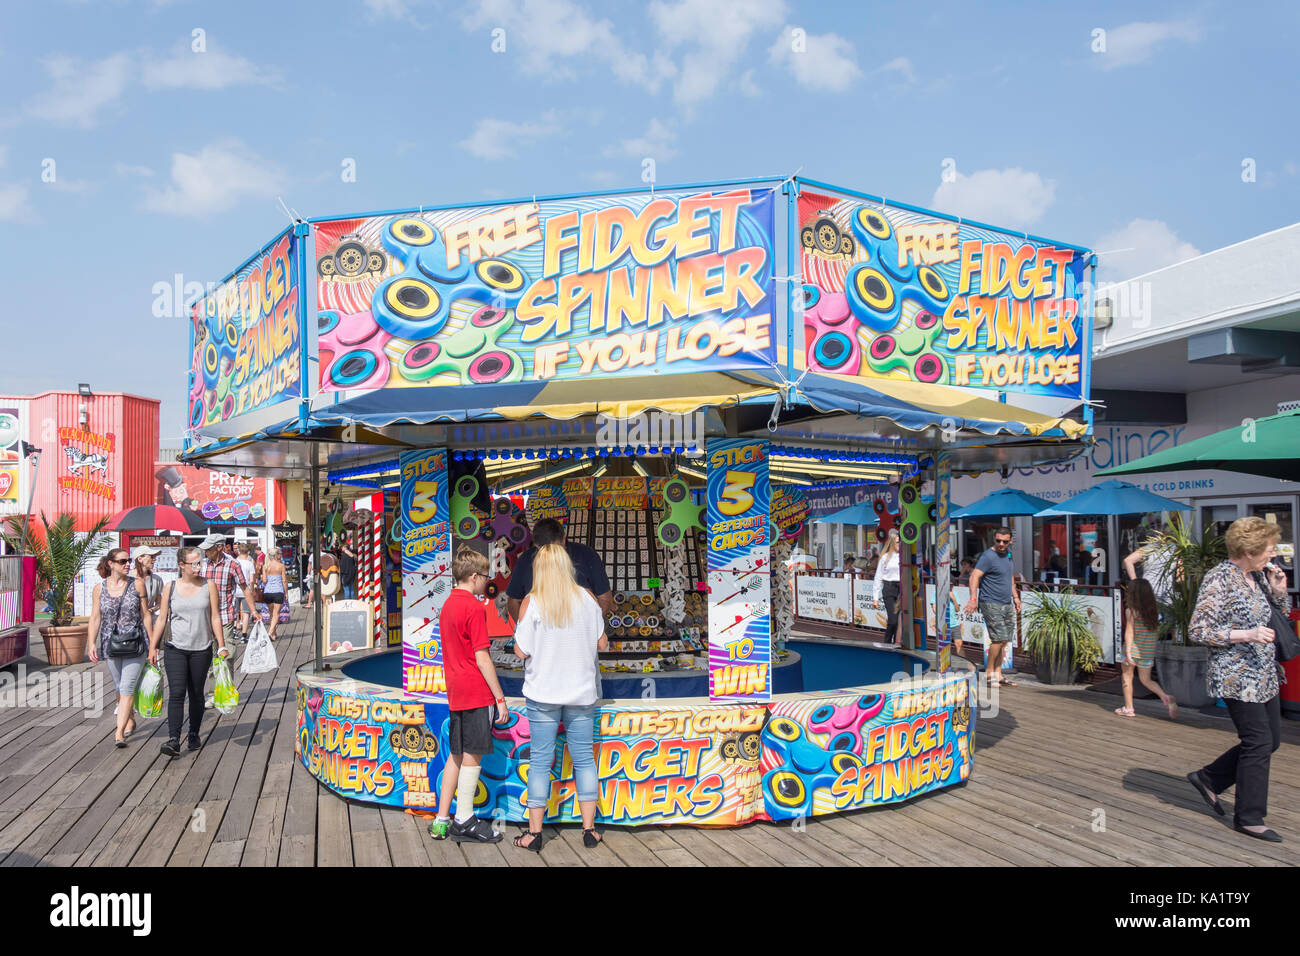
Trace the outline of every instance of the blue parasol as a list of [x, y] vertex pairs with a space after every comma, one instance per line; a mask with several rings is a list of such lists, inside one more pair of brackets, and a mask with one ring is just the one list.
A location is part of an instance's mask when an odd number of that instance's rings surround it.
[[1148, 492], [1128, 482], [1111, 480], [1099, 484], [1061, 503], [1038, 512], [1038, 516], [1075, 515], [1121, 515], [1176, 510], [1191, 511], [1192, 506]]

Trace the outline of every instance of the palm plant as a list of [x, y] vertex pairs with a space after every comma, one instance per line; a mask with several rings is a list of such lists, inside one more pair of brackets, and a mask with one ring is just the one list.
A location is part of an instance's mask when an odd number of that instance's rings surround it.
[[1080, 671], [1092, 674], [1104, 654], [1089, 625], [1087, 611], [1071, 588], [1064, 588], [1057, 596], [1047, 592], [1036, 592], [1036, 601], [1025, 617], [1025, 647], [1037, 661], [1061, 663], [1069, 661]]
[[1165, 562], [1152, 584], [1156, 591], [1167, 596], [1160, 604], [1162, 616], [1159, 632], [1161, 639], [1172, 638], [1176, 644], [1187, 645], [1190, 622], [1195, 609], [1202, 581], [1206, 573], [1227, 559], [1226, 539], [1222, 536], [1207, 534], [1197, 538], [1183, 521], [1176, 518], [1167, 528], [1153, 535], [1144, 547], [1165, 553]]
[[44, 594], [52, 617], [50, 624], [56, 627], [69, 626], [73, 617], [72, 589], [77, 576], [88, 561], [96, 560], [108, 550], [112, 537], [102, 533], [109, 519], [101, 518], [83, 538], [75, 529], [75, 517], [68, 513], [60, 514], [52, 524], [42, 511], [41, 520], [44, 530], [44, 540], [40, 539], [32, 526], [27, 525], [25, 542], [22, 537], [21, 517], [11, 516], [0, 536], [9, 547], [36, 558], [38, 592]]

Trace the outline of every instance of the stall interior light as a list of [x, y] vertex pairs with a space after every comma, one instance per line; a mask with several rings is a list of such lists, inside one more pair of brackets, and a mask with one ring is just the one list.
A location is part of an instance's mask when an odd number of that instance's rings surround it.
[[676, 470], [680, 472], [691, 476], [703, 481], [707, 480], [706, 475], [704, 472], [686, 466], [678, 463]]
[[793, 484], [803, 486], [810, 486], [814, 483], [805, 479], [795, 477], [791, 475], [781, 474], [772, 474], [773, 480], [779, 483]]
[[639, 461], [633, 461], [633, 470], [642, 477], [649, 478], [650, 476], [649, 472], [645, 469]]
[[535, 476], [521, 482], [515, 482], [501, 489], [501, 494], [507, 494], [518, 491], [536, 484], [549, 481], [559, 477], [586, 468], [586, 463], [582, 462]]
[[815, 477], [819, 476], [870, 479], [881, 479], [893, 477], [895, 473], [849, 467], [836, 467], [811, 464], [800, 468], [793, 468], [786, 466], [773, 466], [771, 470], [776, 472]]
[[593, 472], [592, 477], [597, 478], [601, 477], [607, 472], [609, 467], [607, 463], [602, 462], [597, 469]]

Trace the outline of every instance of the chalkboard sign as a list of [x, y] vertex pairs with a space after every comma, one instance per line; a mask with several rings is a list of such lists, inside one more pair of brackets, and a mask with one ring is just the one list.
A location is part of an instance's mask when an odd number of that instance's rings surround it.
[[352, 600], [340, 600], [327, 603], [322, 637], [323, 641], [322, 656], [373, 647], [373, 607], [367, 602]]

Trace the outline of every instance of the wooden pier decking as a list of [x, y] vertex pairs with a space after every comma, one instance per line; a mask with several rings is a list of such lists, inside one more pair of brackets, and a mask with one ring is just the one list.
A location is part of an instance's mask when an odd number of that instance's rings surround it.
[[[586, 850], [577, 827], [551, 828], [541, 856], [510, 846], [463, 846], [431, 840], [422, 821], [401, 811], [346, 801], [319, 785], [294, 758], [294, 669], [310, 657], [310, 617], [295, 607], [291, 624], [282, 626], [277, 672], [239, 679], [240, 707], [228, 717], [209, 710], [202, 729], [204, 748], [169, 761], [158, 752], [166, 737], [165, 720], [142, 720], [127, 749], [113, 747], [112, 689], [103, 677], [106, 711], [94, 718], [75, 707], [0, 707], [0, 866], [682, 866], [755, 865], [1296, 866], [1300, 860], [1300, 724], [1283, 720], [1283, 747], [1273, 756], [1269, 822], [1288, 841], [1280, 846], [1246, 838], [1209, 812], [1182, 776], [1236, 742], [1227, 713], [1186, 712], [1172, 723], [1156, 701], [1137, 701], [1138, 719], [1125, 720], [1111, 713], [1119, 699], [1079, 688], [1046, 688], [1024, 682], [1002, 694], [998, 715], [979, 719], [975, 767], [969, 784], [893, 806], [810, 820], [803, 829], [763, 822], [732, 830], [608, 827], [603, 848]], [[42, 657], [26, 659], [29, 676], [45, 668]], [[86, 663], [60, 671], [103, 672], [102, 666]], [[40, 638], [33, 631], [33, 651], [42, 654]]]

